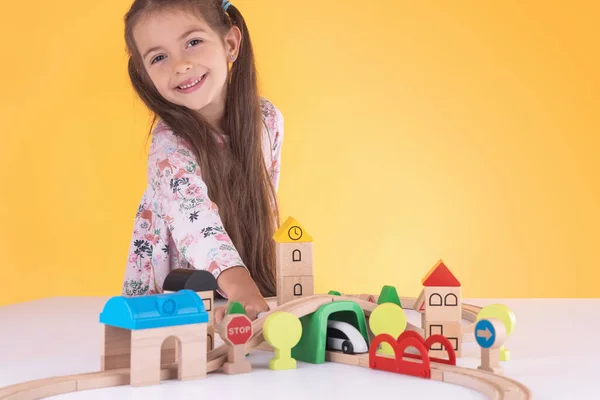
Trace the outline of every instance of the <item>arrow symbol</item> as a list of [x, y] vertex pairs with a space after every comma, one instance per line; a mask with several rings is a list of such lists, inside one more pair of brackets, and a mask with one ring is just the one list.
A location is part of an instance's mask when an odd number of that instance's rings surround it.
[[477, 336], [479, 337], [483, 337], [487, 340], [489, 340], [492, 335], [491, 331], [486, 327], [485, 330], [477, 330]]

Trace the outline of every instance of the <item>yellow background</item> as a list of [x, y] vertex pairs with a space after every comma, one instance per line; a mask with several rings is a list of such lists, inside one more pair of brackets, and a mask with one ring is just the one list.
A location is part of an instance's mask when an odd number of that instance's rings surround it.
[[[464, 297], [599, 297], [600, 149], [599, 7], [597, 2], [481, 1], [236, 0], [251, 27], [264, 94], [280, 108], [286, 118], [280, 196], [283, 221], [289, 214], [297, 218], [315, 239], [315, 290], [378, 293], [382, 285], [396, 285], [401, 296], [418, 296], [421, 278], [440, 257], [462, 281]], [[49, 296], [120, 294], [135, 210], [145, 187], [147, 112], [133, 94], [126, 74], [122, 19], [130, 0], [2, 2], [2, 48], [0, 110], [2, 120], [0, 222], [0, 305]]]

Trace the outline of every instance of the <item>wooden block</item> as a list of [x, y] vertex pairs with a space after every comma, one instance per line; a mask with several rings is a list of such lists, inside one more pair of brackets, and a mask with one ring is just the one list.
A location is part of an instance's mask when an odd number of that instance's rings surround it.
[[[430, 336], [436, 334], [440, 334], [448, 339], [453, 346], [457, 358], [462, 356], [462, 326], [461, 322], [433, 321], [425, 321], [425, 334], [424, 338], [426, 339]], [[437, 343], [432, 346], [428, 353], [430, 357], [444, 358], [447, 359], [448, 355], [446, 351], [442, 349], [441, 344]]]
[[108, 325], [102, 325], [101, 330], [102, 334], [101, 369], [102, 371], [125, 368], [129, 368], [130, 364], [131, 346], [131, 332], [130, 330]]
[[314, 295], [314, 280], [313, 276], [286, 276], [278, 279], [279, 282], [277, 290], [278, 290], [277, 296], [278, 306], [301, 297], [306, 297]]
[[278, 277], [291, 276], [313, 276], [313, 242], [298, 242], [296, 243], [276, 243], [276, 271]]
[[462, 292], [461, 287], [442, 287], [432, 286], [424, 288], [424, 295], [423, 299], [425, 303], [425, 310], [424, 312], [427, 320], [438, 321], [461, 321], [462, 317]]
[[207, 366], [207, 323], [194, 324], [137, 330], [132, 331], [131, 346], [131, 386], [144, 386], [160, 384], [161, 358], [161, 346], [171, 336], [177, 337], [178, 356], [177, 363], [177, 369], [178, 379], [183, 380], [198, 379], [206, 376]]
[[182, 381], [200, 379], [206, 377], [207, 371], [207, 325], [203, 323], [201, 324], [186, 325], [181, 327], [182, 333], [179, 338], [181, 351], [178, 361], [178, 379]]
[[[102, 325], [102, 336], [103, 342], [101, 356], [101, 370], [105, 371], [130, 367], [131, 357], [131, 332], [130, 330], [108, 325]], [[176, 351], [176, 340], [173, 336], [165, 340], [161, 347], [161, 366], [168, 366], [176, 363], [177, 356]]]
[[156, 385], [160, 383], [160, 348], [164, 339], [160, 333], [161, 328], [153, 329], [136, 330], [132, 331], [131, 354], [131, 370], [130, 375], [131, 379], [130, 383], [133, 387], [152, 385]]

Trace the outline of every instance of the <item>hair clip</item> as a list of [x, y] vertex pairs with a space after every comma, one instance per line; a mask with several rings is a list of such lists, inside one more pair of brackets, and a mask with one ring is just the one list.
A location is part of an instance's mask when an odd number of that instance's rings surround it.
[[222, 6], [225, 11], [227, 11], [227, 9], [231, 4], [231, 2], [227, 0], [223, 0], [222, 2]]

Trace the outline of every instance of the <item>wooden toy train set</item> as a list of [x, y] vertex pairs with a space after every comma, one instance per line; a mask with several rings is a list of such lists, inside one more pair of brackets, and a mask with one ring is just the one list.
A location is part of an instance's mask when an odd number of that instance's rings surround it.
[[[273, 370], [295, 369], [297, 361], [312, 363], [336, 362], [461, 385], [475, 390], [493, 399], [532, 399], [531, 391], [519, 382], [504, 376], [500, 361], [508, 361], [509, 354], [502, 344], [514, 328], [515, 316], [509, 309], [499, 304], [482, 307], [462, 303], [461, 284], [440, 259], [422, 279], [423, 289], [417, 298], [399, 297], [394, 286], [384, 286], [379, 295], [362, 294], [348, 295], [332, 291], [327, 294], [314, 294], [312, 239], [295, 219], [289, 217], [274, 236], [277, 246], [277, 297], [266, 299], [272, 310], [251, 321], [246, 315], [242, 306], [234, 302], [229, 304], [223, 320], [216, 329], [224, 343], [215, 348], [214, 303], [216, 280], [210, 272], [190, 269], [172, 270], [163, 283], [164, 293], [133, 297], [115, 296], [108, 300], [98, 318], [104, 330], [100, 372], [46, 378], [0, 388], [0, 399], [37, 399], [65, 393], [124, 385], [141, 386], [156, 385], [167, 379], [191, 380], [205, 378], [208, 373], [219, 371], [226, 374], [250, 373], [253, 367], [245, 355], [256, 349], [275, 351], [268, 367]], [[481, 364], [476, 370], [456, 366], [456, 359], [462, 356], [462, 344], [475, 340], [481, 349]], [[408, 323], [405, 309], [421, 312], [421, 327]], [[470, 324], [461, 325], [464, 318]]]

